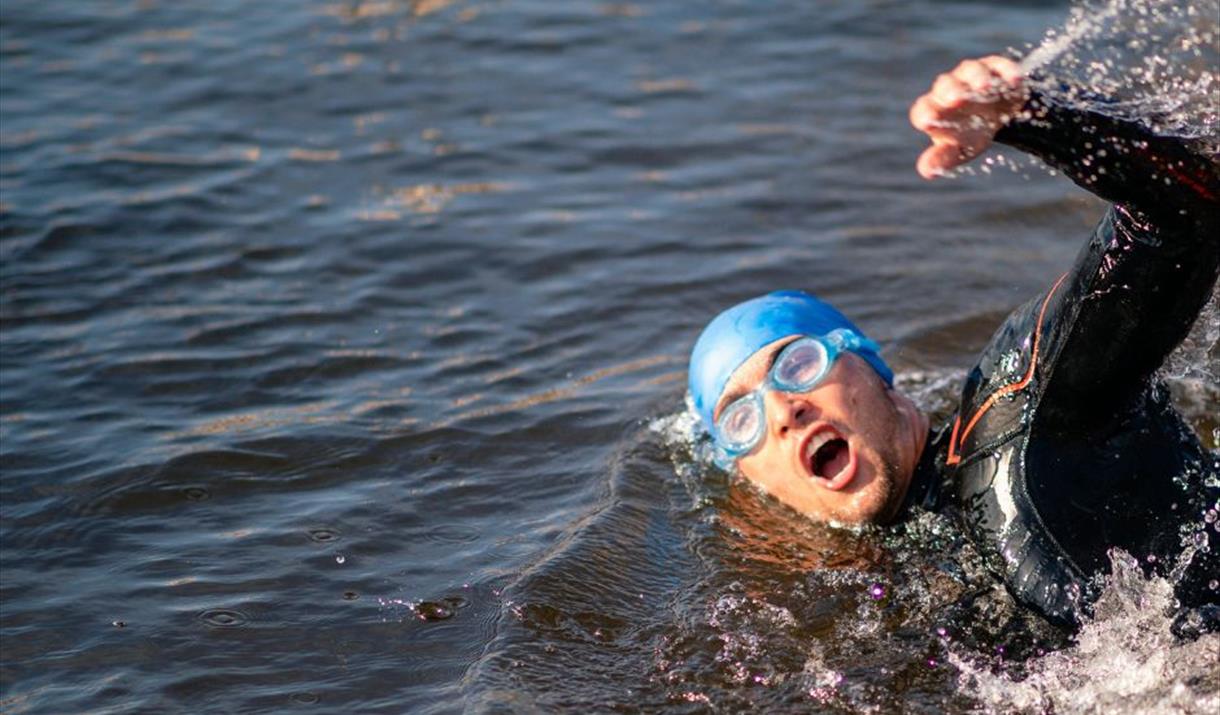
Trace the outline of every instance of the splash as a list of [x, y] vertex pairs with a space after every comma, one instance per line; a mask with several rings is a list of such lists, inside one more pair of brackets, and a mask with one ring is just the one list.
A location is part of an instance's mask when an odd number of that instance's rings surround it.
[[1220, 634], [1206, 634], [1193, 641], [1182, 642], [1172, 633], [1173, 587], [1171, 580], [1143, 575], [1135, 558], [1117, 550], [1111, 553], [1112, 573], [1107, 576], [1092, 618], [1085, 621], [1072, 646], [1026, 663], [1023, 672], [995, 671], [975, 653], [951, 650], [947, 657], [960, 671], [960, 685], [979, 699], [986, 708], [1008, 712], [1149, 713], [1220, 713], [1220, 672], [1213, 667], [1220, 659]]
[[[1021, 67], [1031, 77], [1030, 84], [1048, 94], [1067, 98], [1074, 105], [1146, 124], [1155, 132], [1197, 139], [1201, 150], [1220, 159], [1220, 105], [1214, 100], [1220, 90], [1220, 0], [1084, 0], [1074, 5], [1062, 27], [1049, 29], [1039, 44], [1009, 49], [1013, 56], [1022, 56]], [[1027, 155], [994, 153], [950, 171], [949, 176], [968, 176], [1006, 170], [1029, 178], [1033, 169], [1058, 174]]]
[[1203, 309], [1186, 339], [1169, 357], [1159, 372], [1169, 388], [1175, 406], [1194, 428], [1206, 448], [1220, 451], [1220, 286]]
[[958, 406], [962, 385], [966, 379], [967, 371], [957, 368], [936, 368], [923, 370], [908, 370], [895, 375], [895, 387], [912, 399], [921, 410], [930, 416], [932, 425], [939, 424], [950, 418]]
[[[1050, 94], [1067, 95], [1076, 105], [1146, 123], [1153, 131], [1194, 138], [1199, 149], [1220, 160], [1220, 49], [1220, 0], [1085, 0], [1074, 6], [1062, 28], [1051, 28], [1038, 46], [1029, 49], [1021, 63], [1024, 70], [1034, 76], [1034, 84]], [[1176, 405], [1210, 449], [1220, 449], [1220, 421], [1215, 418], [1220, 397], [1220, 293], [1214, 293], [1186, 340], [1169, 358], [1160, 373], [1168, 382]], [[1022, 173], [1040, 163], [1026, 156], [993, 155], [962, 173], [989, 173], [992, 168], [1006, 168]]]
[[[1209, 301], [1204, 307], [1187, 337], [1166, 362], [1160, 372], [1169, 381], [1183, 381], [1197, 384], [1197, 389], [1211, 394], [1212, 398], [1220, 398], [1220, 290], [1216, 290]], [[1220, 399], [1212, 399], [1212, 407], [1220, 403]]]
[[671, 451], [671, 460], [676, 474], [680, 479], [691, 499], [693, 507], [710, 507], [710, 502], [706, 487], [708, 481], [721, 482], [730, 476], [713, 469], [713, 450], [689, 395], [687, 395], [685, 409], [676, 413], [655, 418], [648, 424], [649, 430], [658, 435], [667, 448]]
[[1049, 30], [1041, 44], [1026, 55], [1021, 66], [1049, 87], [1069, 86], [1075, 100], [1088, 106], [1104, 96], [1106, 111], [1151, 123], [1154, 130], [1212, 139], [1209, 144], [1213, 151], [1220, 147], [1216, 139], [1219, 110], [1213, 98], [1220, 89], [1220, 4], [1215, 0], [1089, 0], [1075, 6], [1063, 28]]

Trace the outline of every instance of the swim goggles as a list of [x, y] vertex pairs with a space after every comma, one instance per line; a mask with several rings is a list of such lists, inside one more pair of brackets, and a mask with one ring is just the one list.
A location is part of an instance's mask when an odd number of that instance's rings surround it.
[[726, 406], [715, 421], [713, 435], [716, 445], [716, 460], [719, 465], [727, 468], [738, 458], [754, 451], [764, 439], [766, 423], [764, 397], [766, 390], [777, 390], [788, 393], [807, 392], [817, 386], [829, 372], [838, 356], [845, 351], [857, 352], [864, 349], [878, 354], [880, 348], [876, 343], [848, 329], [836, 329], [823, 336], [804, 336], [786, 345], [780, 352], [762, 383], [750, 393], [735, 400]]

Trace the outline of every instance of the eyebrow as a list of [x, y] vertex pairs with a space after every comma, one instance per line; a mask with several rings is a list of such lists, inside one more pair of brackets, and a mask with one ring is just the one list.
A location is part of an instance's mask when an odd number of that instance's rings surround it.
[[[738, 388], [725, 394], [717, 403], [714, 409], [713, 414], [715, 415], [726, 406], [730, 404], [753, 391], [753, 389]], [[768, 358], [764, 372], [764, 376], [769, 375], [770, 372], [783, 349], [800, 337], [798, 337], [780, 344], [773, 348]]]

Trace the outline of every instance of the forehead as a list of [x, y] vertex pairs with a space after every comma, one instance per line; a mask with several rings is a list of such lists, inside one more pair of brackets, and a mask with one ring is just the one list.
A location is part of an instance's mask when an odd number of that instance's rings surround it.
[[731, 374], [716, 404], [713, 415], [718, 415], [720, 410], [735, 399], [753, 390], [762, 382], [779, 351], [788, 344], [801, 337], [801, 334], [793, 334], [778, 339], [761, 347], [755, 352]]

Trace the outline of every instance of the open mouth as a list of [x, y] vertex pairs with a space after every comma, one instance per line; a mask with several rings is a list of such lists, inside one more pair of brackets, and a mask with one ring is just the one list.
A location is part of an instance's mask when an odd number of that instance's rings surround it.
[[812, 475], [834, 483], [848, 471], [852, 463], [851, 452], [848, 442], [833, 429], [820, 430], [812, 436], [806, 445], [804, 455]]

